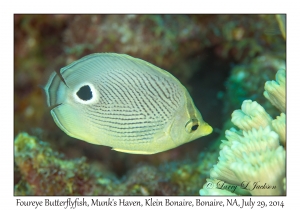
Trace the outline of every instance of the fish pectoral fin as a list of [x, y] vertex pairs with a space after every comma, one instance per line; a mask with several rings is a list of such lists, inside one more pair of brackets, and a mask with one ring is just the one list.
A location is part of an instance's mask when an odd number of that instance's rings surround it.
[[158, 141], [162, 142], [167, 138], [167, 134], [164, 132], [160, 132], [162, 133], [155, 134], [154, 137], [155, 141], [157, 141], [160, 142]]
[[170, 145], [170, 143], [172, 144], [173, 142], [174, 146], [172, 147], [174, 147], [178, 146], [174, 140], [171, 136], [170, 134], [171, 128], [171, 127], [173, 124], [174, 123], [170, 124], [167, 128], [166, 131], [156, 134], [154, 137], [155, 142], [159, 145], [164, 142], [168, 142]]
[[121, 152], [133, 154], [146, 154], [144, 155], [154, 154], [152, 152], [142, 151], [134, 150], [130, 150], [115, 148], [113, 148], [111, 149], [119, 152]]

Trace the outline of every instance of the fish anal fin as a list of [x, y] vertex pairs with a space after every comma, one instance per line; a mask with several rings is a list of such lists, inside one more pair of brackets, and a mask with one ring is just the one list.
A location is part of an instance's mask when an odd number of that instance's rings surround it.
[[145, 151], [131, 150], [121, 149], [117, 148], [113, 148], [111, 149], [119, 152], [121, 152], [133, 154], [141, 154], [148, 155], [153, 154], [155, 153]]

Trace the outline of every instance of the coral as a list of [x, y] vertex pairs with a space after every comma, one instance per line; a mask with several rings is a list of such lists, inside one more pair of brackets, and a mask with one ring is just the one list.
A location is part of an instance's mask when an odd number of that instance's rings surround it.
[[223, 97], [222, 97], [225, 102], [224, 107], [224, 118], [227, 119], [230, 115], [233, 110], [237, 109], [244, 100], [248, 99], [253, 101], [257, 101], [260, 105], [264, 107], [272, 117], [276, 116], [278, 113], [277, 109], [272, 105], [268, 99], [261, 94], [257, 94], [264, 91], [264, 83], [272, 78], [279, 68], [280, 69], [285, 68], [286, 66], [284, 58], [279, 55], [275, 54], [264, 54], [253, 59], [249, 62], [247, 62], [233, 66], [230, 76], [226, 83], [227, 90]]
[[[240, 130], [233, 128], [224, 132], [227, 140], [223, 140], [220, 146], [220, 152], [219, 161], [211, 170], [210, 175], [211, 179], [221, 180], [228, 184], [238, 186], [248, 191], [253, 195], [285, 195], [285, 172], [286, 152], [283, 146], [285, 146], [285, 113], [282, 113], [277, 119], [273, 120], [263, 107], [256, 102], [249, 100], [245, 100], [242, 105], [241, 110], [237, 110], [232, 113], [232, 123], [237, 126]], [[281, 111], [285, 111], [285, 70], [279, 70], [276, 75], [276, 81], [266, 82], [264, 94], [269, 101]], [[207, 182], [200, 191], [200, 195], [219, 194], [227, 194], [221, 190], [217, 184], [215, 189], [207, 188], [208, 184]]]
[[240, 110], [235, 110], [232, 114], [232, 123], [239, 127], [240, 129], [245, 130], [250, 130], [253, 128], [265, 127], [271, 123], [272, 119], [270, 116], [261, 105], [254, 101], [253, 103], [251, 100], [245, 100], [242, 105]]
[[283, 113], [281, 113], [279, 117], [278, 115], [276, 119], [272, 121], [272, 127], [275, 132], [279, 134], [279, 139], [282, 145], [285, 146], [286, 142], [286, 115]]
[[93, 194], [99, 191], [104, 194], [109, 194], [109, 189], [113, 187], [112, 181], [114, 177], [110, 174], [101, 172], [86, 162], [86, 158], [83, 157], [75, 160], [67, 160], [64, 155], [56, 152], [51, 149], [48, 144], [24, 133], [20, 133], [16, 138], [14, 143], [15, 157], [15, 162], [22, 176], [21, 180], [19, 182], [15, 187], [15, 195], [88, 195]]
[[[172, 161], [162, 164], [157, 167], [151, 166], [147, 164], [139, 164], [123, 176], [118, 178], [115, 174], [111, 172], [101, 163], [93, 163], [87, 162], [86, 158], [69, 159], [63, 154], [57, 152], [51, 148], [49, 144], [25, 133], [20, 133], [15, 139], [14, 146], [15, 144], [15, 172], [16, 175], [14, 195], [19, 195], [196, 195], [199, 187], [199, 178], [201, 179], [200, 184], [204, 183], [210, 168], [217, 159], [217, 153], [205, 152], [200, 153], [196, 161]], [[198, 165], [199, 160], [204, 164]]]
[[286, 74], [285, 70], [279, 70], [276, 75], [276, 81], [269, 81], [265, 83], [265, 87], [264, 96], [276, 107], [282, 112], [285, 112], [286, 110], [286, 105], [285, 101], [286, 99], [285, 95], [286, 89]]

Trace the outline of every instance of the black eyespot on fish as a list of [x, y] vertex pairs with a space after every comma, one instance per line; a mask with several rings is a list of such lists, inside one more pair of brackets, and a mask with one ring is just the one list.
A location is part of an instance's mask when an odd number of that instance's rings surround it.
[[76, 93], [78, 97], [82, 100], [87, 101], [92, 99], [93, 97], [92, 91], [89, 85], [85, 85], [81, 87], [77, 93]]

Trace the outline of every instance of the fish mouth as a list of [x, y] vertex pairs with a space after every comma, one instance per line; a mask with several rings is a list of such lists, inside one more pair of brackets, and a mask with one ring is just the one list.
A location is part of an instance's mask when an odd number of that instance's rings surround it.
[[204, 134], [201, 136], [205, 136], [208, 135], [212, 133], [213, 129], [208, 123], [206, 123], [199, 129], [201, 129], [201, 133]]

